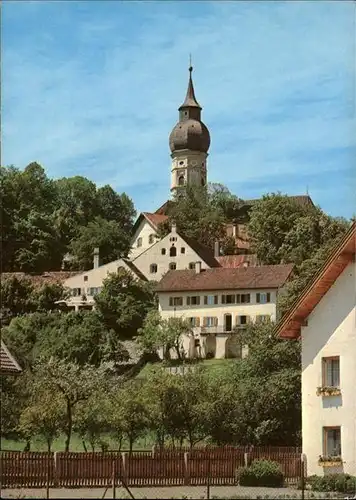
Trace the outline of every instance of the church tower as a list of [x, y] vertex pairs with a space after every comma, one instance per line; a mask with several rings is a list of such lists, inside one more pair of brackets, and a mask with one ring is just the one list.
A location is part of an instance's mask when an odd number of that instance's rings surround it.
[[185, 100], [179, 109], [179, 120], [171, 132], [169, 139], [169, 143], [172, 161], [171, 166], [171, 190], [172, 194], [177, 190], [183, 189], [187, 186], [204, 186], [207, 182], [207, 163], [208, 151], [210, 144], [210, 135], [208, 129], [201, 120], [201, 107], [197, 101], [195, 96], [192, 75], [193, 67], [189, 66], [189, 79], [187, 92]]

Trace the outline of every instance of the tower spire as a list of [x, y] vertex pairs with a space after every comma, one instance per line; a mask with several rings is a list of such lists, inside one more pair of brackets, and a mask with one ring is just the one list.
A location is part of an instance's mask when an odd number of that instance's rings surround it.
[[180, 106], [179, 111], [183, 108], [193, 108], [191, 107], [202, 109], [198, 102], [197, 101], [195, 95], [193, 82], [192, 77], [192, 73], [193, 69], [192, 64], [191, 55], [190, 53], [189, 78], [188, 87], [184, 103]]

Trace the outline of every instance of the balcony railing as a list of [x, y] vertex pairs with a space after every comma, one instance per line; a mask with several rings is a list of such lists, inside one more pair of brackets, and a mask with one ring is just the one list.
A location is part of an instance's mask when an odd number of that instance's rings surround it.
[[229, 329], [225, 328], [227, 327], [222, 325], [219, 325], [215, 326], [208, 326], [198, 327], [197, 330], [201, 335], [218, 334], [226, 334], [233, 333], [237, 331], [242, 330], [247, 327], [245, 326], [247, 325], [238, 325]]

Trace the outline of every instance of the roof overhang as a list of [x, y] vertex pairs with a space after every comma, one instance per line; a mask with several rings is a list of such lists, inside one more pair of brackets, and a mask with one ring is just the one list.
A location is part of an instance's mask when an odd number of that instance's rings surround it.
[[292, 339], [299, 338], [301, 334], [301, 327], [305, 325], [305, 321], [320, 301], [349, 264], [355, 260], [356, 238], [356, 222], [354, 222], [342, 240], [333, 250], [324, 265], [311, 282], [306, 287], [289, 311], [276, 326], [275, 331], [281, 338]]

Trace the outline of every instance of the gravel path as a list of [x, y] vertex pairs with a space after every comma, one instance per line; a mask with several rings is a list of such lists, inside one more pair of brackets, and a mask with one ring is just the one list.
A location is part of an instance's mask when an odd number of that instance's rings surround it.
[[[275, 488], [227, 486], [215, 486], [210, 488], [210, 499], [219, 498], [221, 499], [234, 497], [235, 498], [255, 499], [259, 498], [280, 499], [302, 499], [301, 491], [289, 488]], [[198, 487], [181, 486], [177, 487], [129, 488], [135, 499], [179, 499], [207, 499], [207, 493], [206, 487]], [[50, 490], [50, 498], [57, 499], [82, 498], [80, 499], [98, 498], [102, 498], [106, 489], [100, 488], [81, 488], [77, 489], [59, 488]], [[46, 498], [46, 489], [3, 489], [1, 492], [1, 498]], [[307, 491], [305, 494], [305, 499], [314, 498], [341, 498], [331, 494], [311, 492]], [[116, 488], [116, 498], [130, 498], [129, 494], [121, 487]], [[105, 499], [113, 498], [111, 487], [106, 492]]]

